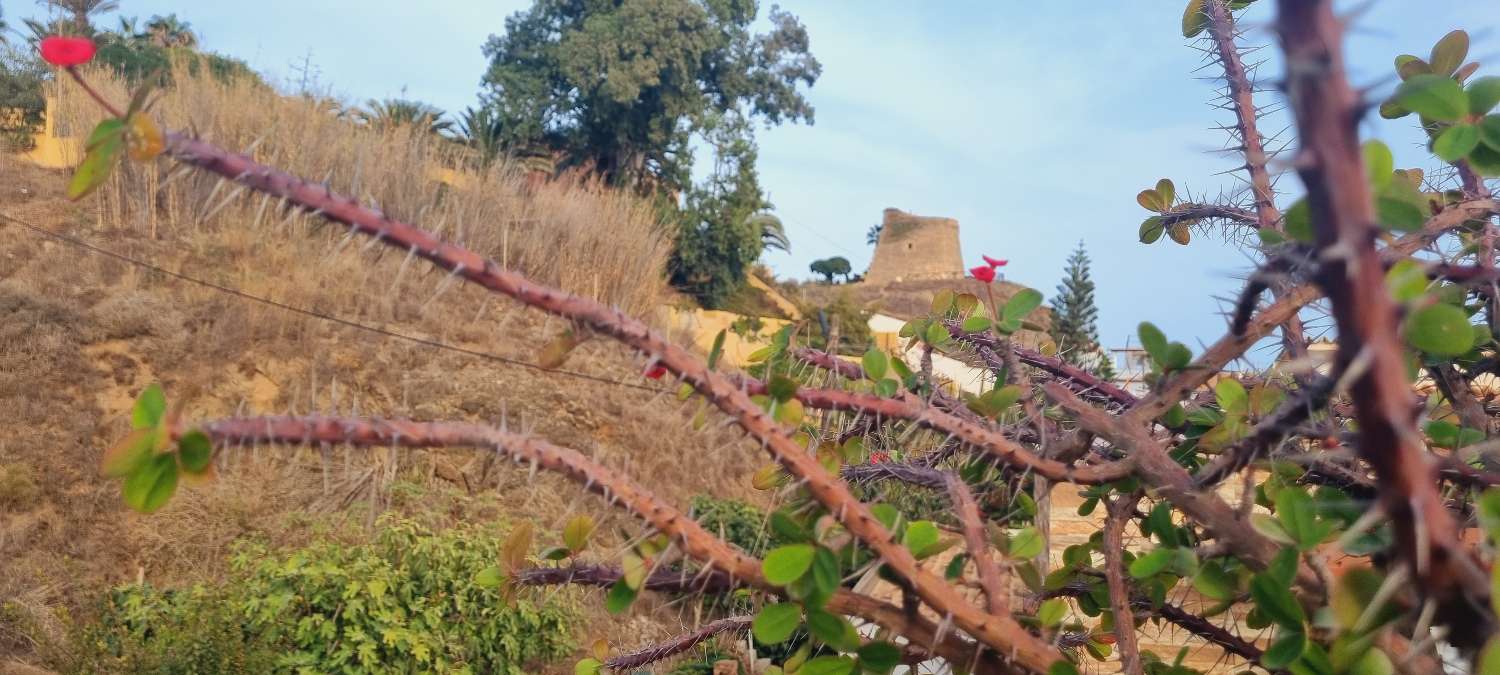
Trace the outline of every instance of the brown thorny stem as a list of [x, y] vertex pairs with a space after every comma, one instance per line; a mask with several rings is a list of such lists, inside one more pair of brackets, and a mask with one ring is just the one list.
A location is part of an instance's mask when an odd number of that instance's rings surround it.
[[1366, 105], [1347, 81], [1341, 49], [1344, 24], [1334, 15], [1331, 0], [1279, 0], [1278, 30], [1287, 60], [1287, 92], [1302, 142], [1296, 164], [1306, 189], [1318, 245], [1319, 281], [1330, 298], [1338, 332], [1338, 362], [1350, 383], [1359, 430], [1357, 448], [1360, 456], [1373, 467], [1385, 513], [1394, 526], [1399, 553], [1417, 579], [1417, 592], [1437, 603], [1437, 619], [1450, 628], [1449, 640], [1462, 647], [1474, 650], [1492, 633], [1492, 617], [1480, 607], [1488, 596], [1488, 575], [1460, 542], [1458, 527], [1438, 492], [1438, 478], [1415, 422], [1418, 411], [1406, 374], [1404, 351], [1399, 340], [1397, 308], [1385, 287], [1382, 261], [1374, 245], [1377, 220], [1360, 153], [1357, 126]]
[[[1258, 115], [1254, 100], [1254, 89], [1236, 43], [1236, 27], [1232, 13], [1224, 0], [1208, 0], [1202, 10], [1208, 19], [1207, 29], [1216, 54], [1224, 71], [1228, 98], [1234, 113], [1246, 170], [1249, 175], [1257, 227], [1280, 232], [1284, 230], [1281, 214], [1275, 204], [1275, 196], [1267, 166], [1268, 158], [1263, 138], [1258, 129]], [[1300, 316], [1294, 314], [1282, 323], [1282, 341], [1285, 351], [1294, 358], [1305, 356], [1306, 340]], [[1284, 284], [1273, 284], [1272, 292], [1278, 298], [1285, 292]]]

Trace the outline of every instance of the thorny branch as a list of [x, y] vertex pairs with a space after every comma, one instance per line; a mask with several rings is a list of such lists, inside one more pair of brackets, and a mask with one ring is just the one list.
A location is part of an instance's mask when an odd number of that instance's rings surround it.
[[1350, 389], [1359, 427], [1358, 454], [1373, 467], [1381, 488], [1381, 503], [1394, 526], [1400, 554], [1413, 569], [1423, 593], [1437, 603], [1439, 620], [1449, 626], [1454, 644], [1475, 649], [1491, 632], [1489, 613], [1476, 609], [1472, 600], [1488, 598], [1487, 576], [1459, 541], [1457, 526], [1438, 493], [1436, 473], [1415, 424], [1414, 396], [1406, 380], [1403, 349], [1398, 337], [1396, 308], [1384, 285], [1383, 264], [1374, 245], [1376, 216], [1360, 152], [1356, 125], [1367, 106], [1347, 81], [1342, 56], [1343, 23], [1334, 14], [1331, 0], [1279, 0], [1278, 30], [1287, 59], [1287, 92], [1302, 140], [1296, 166], [1306, 188], [1317, 241], [1320, 268], [1319, 281], [1329, 295], [1338, 331], [1338, 364], [1353, 377]]

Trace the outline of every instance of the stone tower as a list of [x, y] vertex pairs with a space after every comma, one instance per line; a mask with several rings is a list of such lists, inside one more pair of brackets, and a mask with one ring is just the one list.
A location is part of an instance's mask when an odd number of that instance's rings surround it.
[[883, 214], [882, 228], [873, 257], [864, 280], [872, 284], [883, 284], [901, 281], [962, 278], [965, 274], [960, 247], [958, 222], [951, 218], [919, 216], [888, 207]]

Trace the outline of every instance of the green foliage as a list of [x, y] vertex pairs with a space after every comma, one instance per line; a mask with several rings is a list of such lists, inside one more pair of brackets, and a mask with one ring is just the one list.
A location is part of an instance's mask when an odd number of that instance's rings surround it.
[[833, 283], [835, 275], [843, 275], [847, 281], [852, 269], [848, 260], [840, 256], [816, 260], [810, 264], [810, 272], [824, 276], [826, 283]]
[[487, 103], [498, 111], [508, 138], [524, 143], [541, 143], [570, 155], [577, 164], [591, 166], [615, 184], [635, 184], [645, 179], [677, 191], [687, 188], [691, 134], [712, 124], [712, 118], [742, 112], [775, 125], [783, 121], [812, 121], [813, 109], [798, 89], [813, 84], [822, 69], [808, 51], [807, 31], [789, 14], [773, 9], [769, 15], [771, 30], [758, 36], [750, 31], [758, 10], [754, 3], [727, 3], [692, 0], [648, 0], [626, 3], [581, 3], [558, 0], [537, 0], [530, 8], [508, 17], [503, 34], [490, 37], [483, 49], [491, 64], [482, 81], [488, 89]]
[[411, 671], [524, 673], [538, 671], [538, 664], [570, 654], [572, 614], [556, 605], [517, 600], [506, 603], [496, 590], [474, 583], [474, 578], [501, 555], [495, 534], [468, 527], [435, 534], [410, 522], [388, 518], [381, 521], [381, 535], [369, 545], [349, 546], [328, 542], [280, 553], [249, 545], [233, 554], [231, 575], [222, 585], [177, 591], [130, 585], [115, 592], [88, 639], [92, 662], [111, 672], [266, 672], [272, 670], [395, 672]]
[[[785, 248], [784, 232], [755, 217], [769, 207], [756, 180], [753, 122], [812, 121], [813, 111], [799, 89], [814, 83], [822, 68], [808, 51], [808, 34], [794, 16], [773, 8], [769, 15], [771, 31], [758, 35], [750, 31], [758, 10], [754, 3], [724, 3], [695, 0], [646, 0], [628, 3], [577, 3], [560, 0], [538, 0], [531, 8], [507, 18], [505, 34], [490, 37], [483, 50], [491, 62], [483, 81], [488, 90], [485, 104], [495, 110], [506, 146], [541, 146], [565, 156], [568, 164], [596, 171], [612, 184], [634, 186], [644, 192], [686, 196], [681, 203], [671, 198], [664, 209], [679, 228], [670, 268], [672, 283], [712, 309], [720, 306], [744, 280], [744, 272], [767, 244]], [[702, 139], [715, 153], [713, 176], [703, 185], [691, 185], [694, 137]]]
[[1113, 378], [1113, 369], [1108, 359], [1099, 353], [1099, 340], [1097, 327], [1098, 309], [1095, 303], [1095, 285], [1090, 276], [1089, 259], [1081, 240], [1077, 248], [1068, 260], [1063, 279], [1052, 302], [1053, 307], [1052, 318], [1049, 332], [1061, 358], [1106, 379]]
[[705, 529], [757, 558], [763, 557], [771, 547], [791, 542], [766, 528], [767, 519], [764, 513], [755, 507], [744, 502], [730, 499], [719, 499], [704, 495], [697, 495], [691, 501], [691, 514]]
[[423, 102], [400, 98], [387, 98], [387, 99], [367, 101], [364, 109], [358, 113], [358, 119], [376, 129], [391, 129], [401, 127], [411, 127], [421, 131], [436, 134], [447, 132], [453, 129], [453, 122], [444, 118], [446, 114], [442, 110]]
[[50, 75], [49, 67], [36, 56], [36, 52], [24, 46], [0, 44], [0, 110], [13, 111], [0, 116], [0, 151], [14, 152], [30, 150], [34, 141], [34, 132], [44, 121], [45, 101], [41, 87]]
[[863, 307], [847, 289], [840, 289], [835, 292], [831, 301], [820, 307], [803, 307], [804, 314], [818, 320], [819, 328], [813, 331], [808, 341], [809, 346], [815, 349], [825, 350], [829, 347], [827, 337], [822, 330], [822, 324], [826, 321], [830, 329], [836, 323], [838, 330], [838, 352], [847, 355], [861, 355], [872, 345], [869, 325], [870, 311]]
[[209, 52], [198, 51], [191, 45], [164, 46], [146, 36], [106, 32], [101, 36], [95, 62], [111, 69], [133, 87], [145, 84], [160, 86], [170, 86], [173, 66], [179, 64], [195, 75], [205, 69], [219, 81], [249, 81], [269, 88], [260, 76], [241, 60]]

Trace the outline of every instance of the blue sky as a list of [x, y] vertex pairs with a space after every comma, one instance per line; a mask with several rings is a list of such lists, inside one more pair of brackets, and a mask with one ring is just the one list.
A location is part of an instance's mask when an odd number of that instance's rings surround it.
[[[863, 235], [887, 206], [960, 220], [965, 258], [976, 263], [981, 253], [1010, 258], [1009, 278], [1052, 295], [1069, 252], [1082, 239], [1090, 251], [1101, 310], [1101, 338], [1109, 347], [1123, 344], [1140, 320], [1152, 320], [1172, 337], [1197, 345], [1223, 334], [1219, 297], [1233, 295], [1250, 264], [1247, 255], [1217, 239], [1141, 246], [1135, 232], [1147, 213], [1135, 204], [1134, 194], [1164, 176], [1194, 195], [1239, 187], [1232, 176], [1215, 175], [1232, 167], [1234, 159], [1213, 153], [1226, 139], [1213, 125], [1231, 120], [1227, 113], [1207, 107], [1215, 83], [1193, 79], [1203, 57], [1179, 36], [1182, 2], [874, 2], [786, 0], [781, 4], [805, 22], [824, 75], [808, 95], [817, 109], [816, 124], [761, 130], [761, 180], [790, 232], [794, 251], [764, 258], [782, 276], [806, 278], [811, 260], [841, 254], [862, 270], [871, 255]], [[455, 111], [473, 103], [486, 64], [479, 47], [525, 0], [444, 1], [266, 0], [255, 3], [197, 3], [157, 0], [122, 0], [125, 15], [176, 13], [193, 24], [207, 48], [239, 57], [272, 77], [291, 78], [292, 64], [309, 55], [324, 85], [353, 100], [405, 94]], [[1479, 73], [1500, 74], [1500, 3], [1381, 0], [1367, 6], [1350, 33], [1349, 58], [1357, 83], [1388, 91], [1391, 59], [1400, 52], [1423, 54], [1450, 29], [1465, 28], [1475, 37], [1471, 56], [1492, 65]], [[1409, 121], [1375, 121], [1364, 132], [1393, 146], [1400, 166], [1431, 166]], [[1272, 2], [1263, 0], [1247, 13], [1248, 44], [1269, 44], [1273, 36], [1257, 26], [1269, 18]], [[38, 12], [31, 0], [0, 0], [10, 21]], [[1260, 73], [1269, 81], [1280, 71], [1272, 47], [1256, 54], [1273, 59]], [[1273, 116], [1262, 129], [1273, 133], [1286, 125], [1286, 116]], [[1290, 196], [1301, 189], [1294, 175], [1278, 184]]]

